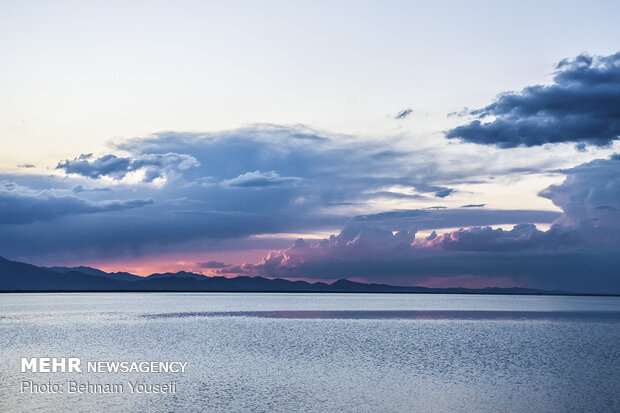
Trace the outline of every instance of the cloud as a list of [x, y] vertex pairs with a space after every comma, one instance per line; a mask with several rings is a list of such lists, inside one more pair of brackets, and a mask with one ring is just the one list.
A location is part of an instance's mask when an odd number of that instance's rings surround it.
[[153, 200], [146, 199], [115, 200], [103, 202], [94, 202], [52, 191], [36, 191], [16, 184], [12, 182], [3, 182], [0, 186], [0, 224], [24, 224], [36, 221], [47, 221], [69, 215], [127, 210], [153, 204]]
[[460, 230], [439, 236], [435, 234], [425, 238], [416, 238], [414, 233], [407, 231], [394, 232], [372, 227], [347, 227], [338, 235], [316, 242], [308, 242], [301, 239], [285, 250], [272, 251], [257, 265], [243, 265], [244, 274], [271, 277], [318, 279], [356, 278], [371, 282], [388, 282], [412, 285], [436, 285], [439, 279], [441, 285], [452, 286], [464, 277], [481, 280], [488, 286], [519, 286], [580, 292], [620, 293], [620, 281], [617, 276], [620, 266], [615, 251], [581, 251], [577, 230], [557, 226], [546, 232], [538, 230], [534, 225], [516, 225], [511, 231], [481, 227]]
[[465, 125], [459, 126], [445, 133], [448, 139], [460, 139], [467, 142], [497, 146], [501, 148], [542, 145], [548, 143], [577, 142], [583, 150], [585, 144], [600, 146], [608, 145], [620, 135], [620, 83], [620, 53], [607, 56], [598, 56], [580, 55], [573, 59], [566, 59], [560, 62], [554, 75], [552, 84], [529, 86], [518, 92], [510, 92], [499, 95], [495, 102], [483, 108], [469, 112], [478, 118]]
[[557, 221], [562, 224], [577, 226], [585, 230], [590, 230], [594, 229], [610, 231], [620, 230], [620, 163], [620, 159], [615, 155], [608, 159], [598, 159], [564, 171], [567, 176], [564, 182], [559, 185], [553, 185], [542, 191], [540, 195], [550, 200], [564, 211], [564, 215]]
[[579, 152], [586, 152], [587, 150], [587, 146], [584, 142], [580, 142], [580, 143], [575, 144], [575, 150]]
[[449, 196], [450, 195], [454, 192], [454, 189], [450, 188], [443, 188], [435, 193], [435, 196], [440, 198], [444, 198]]
[[586, 252], [580, 249], [581, 240], [576, 229], [556, 226], [548, 231], [541, 231], [529, 224], [518, 225], [507, 231], [485, 227], [478, 227], [456, 231], [438, 236], [419, 238], [411, 231], [392, 231], [366, 224], [346, 226], [339, 235], [311, 243], [300, 238], [287, 249], [270, 252], [259, 264], [242, 266], [246, 274], [273, 277], [316, 279], [356, 278], [371, 282], [388, 281], [411, 285], [423, 285], [443, 278], [448, 286], [451, 279], [458, 279], [463, 276], [483, 277], [487, 285], [496, 285], [509, 279], [510, 285], [584, 292], [620, 292], [620, 281], [617, 277], [620, 265], [613, 251]]
[[418, 230], [494, 225], [532, 223], [551, 223], [559, 218], [563, 214], [553, 211], [521, 210], [499, 210], [471, 208], [457, 209], [424, 209], [391, 211], [373, 214], [356, 216], [353, 221], [362, 222], [367, 222], [373, 225], [389, 229], [400, 228], [406, 228]]
[[459, 111], [455, 111], [451, 112], [446, 115], [448, 118], [453, 117], [464, 117], [469, 115], [471, 111], [469, 108], [465, 107], [464, 107]]
[[[374, 261], [385, 263], [392, 261], [409, 261], [424, 256], [456, 251], [477, 251], [492, 252], [503, 251], [544, 250], [553, 251], [560, 247], [575, 245], [580, 240], [575, 230], [557, 226], [546, 232], [538, 230], [534, 224], [522, 224], [514, 226], [510, 231], [488, 227], [475, 227], [423, 238], [416, 238], [416, 232], [408, 229], [388, 229], [365, 223], [354, 223], [346, 226], [338, 235], [315, 242], [308, 242], [300, 238], [286, 250], [272, 252], [260, 263], [252, 268], [262, 275], [279, 276], [299, 276], [313, 278], [323, 278], [321, 273], [301, 273], [297, 271], [310, 263], [325, 262]], [[375, 277], [381, 277], [379, 272]]]
[[20, 168], [35, 168], [35, 165], [31, 164], [19, 164], [21, 165], [16, 165]]
[[62, 170], [68, 174], [78, 175], [95, 179], [105, 176], [116, 180], [120, 180], [126, 177], [129, 173], [137, 171], [143, 171], [144, 175], [142, 179], [143, 182], [152, 182], [156, 179], [164, 177], [167, 172], [175, 170], [181, 171], [193, 167], [200, 165], [195, 158], [187, 154], [169, 153], [163, 154], [144, 154], [133, 158], [127, 157], [121, 157], [111, 154], [106, 155], [95, 159], [92, 154], [83, 154], [71, 160], [66, 160], [58, 163], [56, 169]]
[[262, 172], [258, 171], [244, 173], [235, 178], [223, 181], [222, 186], [241, 188], [261, 188], [279, 186], [295, 184], [301, 181], [301, 179], [296, 177], [281, 177], [276, 171]]
[[88, 187], [88, 188], [81, 184], [77, 184], [77, 185], [72, 186], [71, 191], [76, 194], [86, 192], [92, 191], [93, 192], [107, 192], [112, 191], [112, 188], [108, 187]]
[[[434, 276], [447, 280], [462, 276], [486, 277], [488, 286], [500, 281], [541, 288], [585, 289], [584, 271], [596, 270], [591, 285], [616, 285], [612, 274], [618, 274], [618, 175], [619, 156], [589, 162], [571, 169], [552, 169], [553, 174], [566, 173], [565, 183], [551, 186], [541, 193], [565, 212], [526, 210], [491, 210], [478, 203], [454, 207], [429, 208], [444, 194], [446, 206], [468, 192], [451, 190], [482, 181], [481, 176], [523, 171], [523, 164], [504, 163], [501, 153], [486, 163], [480, 153], [502, 152], [486, 147], [464, 156], [462, 151], [431, 147], [409, 148], [395, 144], [386, 148], [385, 141], [366, 141], [343, 135], [330, 135], [299, 127], [276, 127], [269, 125], [212, 133], [164, 133], [114, 144], [113, 151], [125, 154], [96, 157], [86, 155], [61, 163], [68, 176], [27, 174], [3, 175], [4, 183], [0, 190], [0, 251], [6, 256], [27, 261], [57, 259], [61, 256], [81, 264], [86, 257], [98, 258], [169, 253], [195, 253], [254, 249], [273, 250], [261, 263], [230, 266], [218, 261], [202, 263], [224, 274], [241, 274], [329, 279], [352, 276], [372, 281], [412, 284], [430, 282]], [[319, 242], [302, 240], [290, 246], [286, 240], [269, 234], [318, 232], [342, 227], [339, 234]], [[134, 185], [126, 182], [129, 175], [140, 172], [144, 182], [157, 176], [167, 178], [159, 185]], [[548, 232], [536, 228], [532, 223], [554, 224]], [[489, 225], [513, 225], [512, 229], [500, 229]], [[444, 228], [464, 228], [443, 234]], [[417, 209], [404, 209], [411, 205], [422, 205]], [[109, 179], [120, 181], [109, 186]]]
[[396, 114], [395, 119], [400, 120], [398, 119], [403, 119], [409, 116], [413, 111], [411, 108], [407, 108], [407, 109], [402, 110]]
[[490, 227], [475, 227], [468, 229], [462, 229], [435, 237], [423, 245], [429, 248], [440, 248], [444, 250], [463, 251], [518, 251], [536, 249], [556, 249], [577, 244], [579, 240], [579, 234], [577, 230], [556, 225], [547, 231], [539, 231], [534, 224], [520, 224], [515, 226], [508, 232], [500, 228], [494, 229]]
[[[365, 140], [351, 136], [324, 133], [297, 126], [256, 125], [251, 127], [212, 133], [163, 132], [150, 136], [112, 143], [112, 155], [98, 157], [86, 155], [60, 163], [67, 176], [26, 174], [3, 175], [6, 179], [33, 190], [31, 197], [46, 202], [48, 197], [71, 197], [85, 204], [81, 209], [132, 207], [115, 212], [67, 214], [58, 219], [42, 220], [37, 210], [22, 209], [20, 219], [0, 228], [0, 250], [6, 256], [27, 261], [62, 255], [78, 261], [88, 257], [111, 257], [180, 252], [230, 249], [279, 249], [287, 247], [284, 241], [268, 234], [315, 232], [341, 228], [351, 221], [372, 221], [375, 226], [390, 228], [394, 222], [415, 230], [532, 222], [551, 223], [559, 213], [546, 211], [502, 211], [449, 208], [442, 210], [393, 211], [388, 213], [360, 215], [367, 211], [382, 211], [411, 205], [430, 206], [437, 202], [436, 193], [460, 185], [478, 180], [477, 174], [500, 173], [485, 161], [484, 151], [477, 151], [464, 158], [461, 150], [447, 153], [435, 145], [410, 148], [406, 143]], [[134, 185], [136, 177], [146, 181], [166, 176], [156, 185]], [[140, 209], [130, 202], [136, 199], [153, 201], [151, 206]]]
[[[150, 137], [116, 143], [115, 148], [131, 153], [133, 157], [169, 152], [190, 154], [201, 164], [175, 176], [176, 192], [185, 191], [207, 203], [206, 207], [244, 209], [266, 209], [295, 208], [301, 212], [328, 206], [364, 202], [388, 196], [394, 186], [405, 186], [413, 191], [405, 195], [414, 199], [422, 199], [421, 193], [433, 193], [445, 189], [447, 185], [460, 180], [468, 174], [467, 168], [456, 164], [448, 168], [438, 166], [443, 160], [439, 154], [428, 155], [431, 149], [401, 149], [397, 146], [386, 150], [384, 142], [366, 141], [347, 136], [325, 134], [300, 127], [259, 126], [215, 133], [180, 133], [166, 132]], [[472, 160], [467, 166], [472, 167], [477, 163]], [[256, 191], [267, 187], [271, 191]], [[203, 189], [191, 188], [190, 185], [199, 186]]]
[[208, 269], [215, 269], [213, 268], [219, 269], [224, 268], [230, 266], [226, 264], [218, 261], [209, 261], [205, 262], [200, 262], [196, 264], [201, 268]]
[[[620, 159], [615, 155], [608, 159], [598, 159], [564, 171], [567, 176], [562, 184], [550, 186], [540, 193], [563, 210], [549, 230], [543, 231], [527, 221], [553, 216], [535, 216], [541, 211], [494, 211], [474, 209], [393, 211], [357, 217], [337, 235], [318, 241], [298, 240], [288, 248], [272, 251], [256, 265], [244, 265], [245, 273], [252, 275], [311, 279], [360, 278], [369, 281], [387, 280], [412, 285], [422, 285], [442, 279], [476, 276], [485, 278], [486, 286], [509, 280], [512, 285], [583, 292], [620, 293], [620, 262], [617, 258], [620, 250]], [[488, 226], [474, 226], [438, 235], [435, 231], [429, 236], [416, 236], [416, 230], [446, 227], [462, 222], [502, 220], [510, 216], [524, 218], [524, 222], [513, 226], [510, 230]]]
[[227, 268], [223, 269], [217, 272], [224, 274], [246, 274], [247, 270], [246, 269], [246, 265], [237, 265], [235, 266], [231, 266]]

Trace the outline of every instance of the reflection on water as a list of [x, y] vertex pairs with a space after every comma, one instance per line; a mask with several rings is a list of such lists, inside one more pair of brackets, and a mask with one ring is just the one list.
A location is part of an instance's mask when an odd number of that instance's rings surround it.
[[525, 320], [531, 321], [535, 320], [576, 321], [620, 321], [620, 311], [496, 311], [468, 310], [464, 311], [446, 310], [396, 310], [392, 311], [384, 310], [361, 311], [356, 310], [303, 311], [299, 310], [285, 311], [248, 311], [157, 313], [140, 314], [141, 317], [153, 319], [162, 318], [209, 317], [246, 317], [304, 319], [399, 319], [422, 320]]
[[[153, 411], [157, 412], [202, 411], [362, 411], [374, 412], [405, 411], [620, 411], [620, 299], [616, 297], [559, 297], [361, 294], [6, 294], [0, 296], [0, 411]], [[19, 358], [36, 356], [79, 357], [85, 360], [180, 360], [189, 362], [187, 373], [180, 375], [133, 373], [123, 374], [20, 373]], [[93, 382], [139, 380], [149, 383], [176, 380], [177, 394], [109, 394], [19, 394], [20, 380], [63, 381], [71, 379]]]

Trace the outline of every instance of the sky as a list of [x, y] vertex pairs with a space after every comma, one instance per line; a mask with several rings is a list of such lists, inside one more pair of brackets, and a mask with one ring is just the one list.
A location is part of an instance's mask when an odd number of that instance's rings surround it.
[[0, 256], [41, 265], [89, 265], [109, 271], [128, 271], [140, 274], [185, 270], [225, 276], [245, 275], [323, 281], [345, 278], [366, 282], [443, 287], [515, 286], [585, 292], [620, 293], [620, 52], [617, 2], [456, 2], [344, 1], [330, 2], [88, 1], [1, 1], [0, 14]]

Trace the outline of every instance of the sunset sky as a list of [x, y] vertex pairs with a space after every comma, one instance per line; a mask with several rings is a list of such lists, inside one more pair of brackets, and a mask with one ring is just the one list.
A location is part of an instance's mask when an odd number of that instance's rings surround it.
[[404, 285], [445, 286], [517, 286], [574, 291], [620, 293], [620, 3], [612, 1], [582, 2], [433, 2], [369, 1], [309, 2], [110, 1], [4, 2], [0, 9], [0, 256], [39, 265], [87, 266], [146, 275], [155, 272], [186, 270], [212, 275], [243, 275], [329, 281], [341, 278]]

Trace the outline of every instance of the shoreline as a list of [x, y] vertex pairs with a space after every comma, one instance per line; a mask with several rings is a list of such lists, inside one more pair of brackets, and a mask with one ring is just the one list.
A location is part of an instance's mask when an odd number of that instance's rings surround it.
[[583, 296], [606, 297], [620, 297], [620, 294], [581, 293], [561, 292], [522, 293], [514, 292], [455, 292], [451, 291], [447, 292], [440, 291], [418, 292], [378, 291], [292, 291], [270, 290], [168, 290], [0, 290], [0, 294], [22, 294], [43, 293], [47, 294], [64, 293], [201, 293], [205, 294], [222, 293], [271, 293], [294, 294], [394, 294], [431, 294], [435, 295], [439, 294], [456, 295], [497, 295], [520, 296]]

